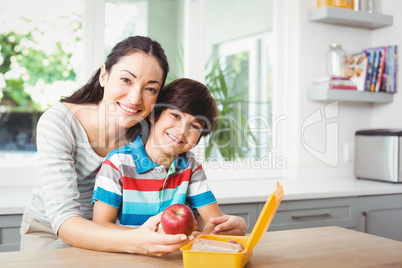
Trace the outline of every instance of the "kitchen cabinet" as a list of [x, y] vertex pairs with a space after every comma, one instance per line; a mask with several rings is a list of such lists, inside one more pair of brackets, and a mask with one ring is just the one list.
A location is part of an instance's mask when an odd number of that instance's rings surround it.
[[268, 231], [286, 230], [291, 229], [329, 226], [333, 225], [353, 229], [371, 234], [402, 241], [402, 194], [395, 194], [393, 195], [363, 196], [357, 197], [322, 199], [283, 201], [279, 207], [277, 212]]
[[[356, 213], [357, 213], [355, 196], [350, 198], [313, 199], [307, 200], [302, 200], [282, 201], [268, 230], [273, 231], [295, 229], [329, 226], [338, 226], [353, 229], [357, 229]], [[243, 217], [246, 221], [248, 228], [247, 233], [251, 232], [265, 203], [259, 203], [237, 204], [224, 205], [220, 205], [222, 212], [228, 214], [235, 215]]]
[[359, 197], [357, 202], [358, 212], [358, 230], [363, 232], [397, 240], [402, 241], [402, 197], [401, 193], [396, 195], [378, 196]]
[[22, 215], [0, 215], [0, 252], [11, 251], [17, 251], [19, 250], [20, 240], [20, 226], [22, 219]]
[[[288, 201], [282, 202], [269, 228], [270, 231], [284, 230], [305, 228], [329, 226], [338, 226], [352, 229], [356, 229], [356, 198], [333, 198], [329, 199], [322, 199], [302, 200]], [[262, 205], [260, 204], [260, 208], [262, 209]]]
[[[308, 228], [330, 226], [337, 226], [359, 231], [392, 239], [402, 241], [402, 194], [393, 194], [391, 195], [365, 196], [346, 197], [340, 198], [289, 200], [282, 201], [268, 230], [273, 231]], [[224, 213], [241, 216], [245, 219], [248, 225], [247, 233], [251, 232], [265, 203], [256, 203], [221, 205], [221, 208]]]

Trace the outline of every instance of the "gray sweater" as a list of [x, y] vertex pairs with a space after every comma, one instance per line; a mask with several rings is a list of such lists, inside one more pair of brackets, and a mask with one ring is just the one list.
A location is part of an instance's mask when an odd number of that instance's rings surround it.
[[56, 235], [60, 226], [68, 218], [74, 216], [79, 216], [88, 219], [92, 219], [92, 214], [93, 210], [91, 202], [94, 186], [95, 176], [104, 158], [99, 156], [92, 150], [85, 131], [80, 123], [66, 106], [61, 103], [57, 103], [43, 114], [40, 119], [37, 126], [37, 145], [39, 164], [39, 179], [37, 184], [34, 188], [32, 197], [26, 208], [26, 214], [39, 221], [50, 223]]

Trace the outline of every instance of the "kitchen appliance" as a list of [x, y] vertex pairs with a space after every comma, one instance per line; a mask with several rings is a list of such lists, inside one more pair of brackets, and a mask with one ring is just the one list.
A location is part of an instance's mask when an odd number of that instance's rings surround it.
[[402, 183], [402, 129], [369, 129], [365, 130], [360, 130], [355, 133], [355, 176], [359, 179], [365, 179], [382, 181], [396, 183]]

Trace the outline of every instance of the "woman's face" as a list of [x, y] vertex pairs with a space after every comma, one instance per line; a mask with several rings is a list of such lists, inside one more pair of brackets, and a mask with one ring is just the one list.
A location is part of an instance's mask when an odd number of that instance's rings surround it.
[[120, 127], [129, 128], [133, 126], [149, 115], [155, 104], [163, 81], [163, 71], [154, 56], [139, 52], [134, 53], [123, 57], [111, 68], [110, 72], [106, 71], [105, 65], [101, 67], [100, 83], [104, 88], [104, 94], [102, 102], [106, 109], [105, 118], [110, 124], [113, 119]]

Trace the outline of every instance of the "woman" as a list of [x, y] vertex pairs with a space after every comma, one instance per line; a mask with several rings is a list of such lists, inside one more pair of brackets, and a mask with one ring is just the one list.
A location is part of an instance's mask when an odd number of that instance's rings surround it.
[[[46, 111], [40, 119], [37, 128], [37, 145], [39, 160], [39, 180], [34, 189], [32, 198], [25, 211], [21, 227], [21, 250], [44, 249], [59, 238], [69, 245], [84, 248], [105, 251], [137, 253], [160, 256], [176, 250], [193, 238], [182, 235], [167, 235], [156, 231], [160, 221], [160, 214], [149, 219], [139, 229], [127, 230], [110, 229], [92, 222], [92, 208], [91, 201], [94, 185], [94, 178], [104, 158], [110, 151], [123, 145], [128, 144], [135, 131], [141, 126], [148, 126], [144, 122], [156, 103], [159, 91], [163, 88], [169, 68], [166, 55], [160, 44], [146, 37], [135, 36], [127, 38], [115, 46], [106, 61], [85, 86]], [[245, 228], [243, 222], [226, 216], [211, 220], [219, 233], [237, 234], [244, 233]]]
[[[166, 55], [160, 44], [146, 37], [137, 36], [128, 38], [117, 44], [100, 69], [93, 75], [88, 84], [44, 113], [37, 125], [37, 144], [39, 160], [40, 178], [34, 189], [32, 198], [25, 211], [21, 228], [21, 250], [43, 249], [59, 237], [68, 244], [79, 247], [105, 251], [138, 252], [154, 255], [161, 255], [177, 249], [188, 241], [188, 237], [162, 235], [153, 231], [159, 221], [158, 217], [152, 218], [139, 229], [124, 232], [105, 228], [91, 221], [92, 215], [91, 199], [94, 185], [94, 177], [107, 153], [116, 148], [128, 143], [135, 129], [135, 125], [148, 116], [156, 102], [158, 94], [164, 84], [169, 68]], [[136, 240], [130, 239], [135, 236]]]

